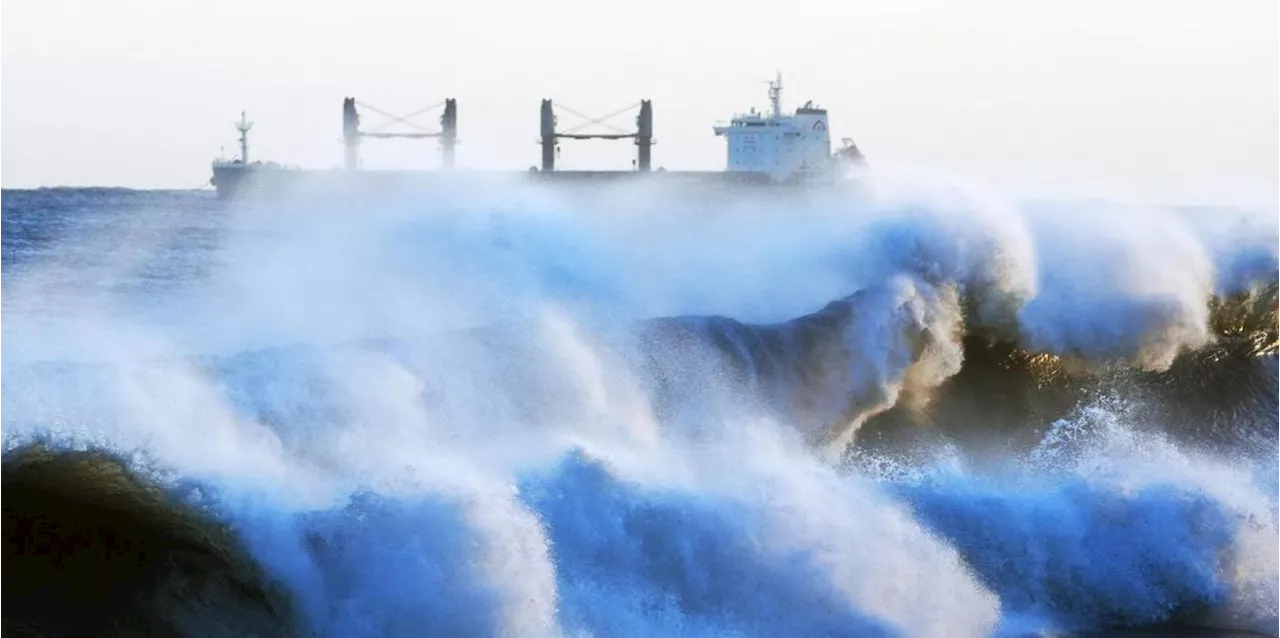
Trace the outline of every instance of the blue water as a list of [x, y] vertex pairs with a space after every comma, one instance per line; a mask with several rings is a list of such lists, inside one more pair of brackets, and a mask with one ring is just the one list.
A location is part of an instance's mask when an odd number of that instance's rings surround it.
[[[876, 451], [845, 464], [805, 443], [800, 426], [759, 406], [709, 364], [681, 372], [674, 394], [649, 385], [627, 326], [653, 317], [715, 315], [760, 323], [784, 322], [862, 289], [877, 290], [836, 337], [844, 360], [816, 386], [771, 389], [813, 401], [806, 413], [822, 414], [871, 388], [891, 404], [909, 387], [936, 387], [964, 366], [951, 335], [973, 323], [1010, 329], [1032, 348], [1159, 371], [1179, 353], [1210, 347], [1206, 301], [1277, 277], [1275, 211], [1188, 211], [1151, 208], [1020, 204], [947, 188], [897, 184], [892, 190], [844, 194], [795, 203], [697, 203], [669, 195], [540, 193], [497, 189], [451, 193], [436, 200], [223, 204], [207, 192], [54, 189], [3, 193], [3, 434], [7, 448], [38, 437], [68, 448], [99, 446], [131, 454], [140, 469], [230, 524], [272, 576], [285, 583], [318, 635], [903, 636], [1053, 635], [1170, 623], [1275, 632], [1277, 613], [1277, 450], [1273, 438], [1238, 440], [1229, 450], [1190, 444], [1139, 419], [1125, 390], [1065, 412], [1030, 448], [975, 458], [944, 443], [897, 456]], [[935, 340], [921, 353], [908, 348], [919, 333]], [[1275, 429], [1275, 414], [1259, 414], [1262, 430]], [[957, 303], [979, 300], [963, 317]]]

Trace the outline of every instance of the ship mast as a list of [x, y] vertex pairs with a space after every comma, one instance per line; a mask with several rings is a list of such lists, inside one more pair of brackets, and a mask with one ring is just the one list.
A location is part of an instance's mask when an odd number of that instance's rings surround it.
[[771, 103], [772, 113], [774, 117], [782, 117], [781, 104], [782, 81], [780, 71], [777, 73], [776, 80], [769, 82], [769, 98]]
[[254, 126], [252, 122], [247, 121], [246, 113], [242, 111], [241, 120], [236, 123], [236, 128], [240, 133], [240, 159], [243, 164], [249, 164], [248, 141], [248, 131]]

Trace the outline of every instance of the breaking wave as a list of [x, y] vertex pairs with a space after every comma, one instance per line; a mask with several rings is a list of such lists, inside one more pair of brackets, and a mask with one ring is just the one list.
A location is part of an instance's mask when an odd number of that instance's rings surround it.
[[317, 200], [222, 206], [199, 194], [57, 191], [4, 193], [4, 425], [5, 629], [38, 635], [125, 631], [195, 635], [1038, 635], [1145, 627], [1209, 627], [1274, 634], [1277, 615], [1277, 233], [1274, 211], [1191, 210], [1092, 203], [1011, 205], [969, 189], [879, 178], [854, 191], [751, 199], [618, 188], [553, 192], [463, 183], [433, 199]]

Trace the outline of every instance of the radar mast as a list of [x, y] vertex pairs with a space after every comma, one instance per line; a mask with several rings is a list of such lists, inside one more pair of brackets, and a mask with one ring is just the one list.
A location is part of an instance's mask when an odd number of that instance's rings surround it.
[[254, 124], [248, 121], [245, 111], [242, 110], [241, 119], [235, 125], [240, 134], [239, 142], [240, 146], [240, 158], [242, 164], [249, 164], [248, 139], [248, 133]]
[[775, 80], [769, 82], [769, 98], [771, 103], [772, 113], [773, 117], [782, 117], [781, 102], [782, 80], [780, 71], [778, 71]]

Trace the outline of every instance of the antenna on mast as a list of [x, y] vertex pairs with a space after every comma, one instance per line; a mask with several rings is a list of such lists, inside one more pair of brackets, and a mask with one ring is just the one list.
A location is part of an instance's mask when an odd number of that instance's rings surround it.
[[769, 82], [769, 97], [771, 104], [773, 117], [778, 117], [782, 116], [781, 105], [782, 80], [780, 71], [777, 71], [776, 80]]
[[236, 128], [240, 133], [240, 158], [242, 164], [249, 164], [248, 143], [248, 133], [254, 123], [247, 121], [246, 113], [242, 109], [241, 120], [235, 124]]

